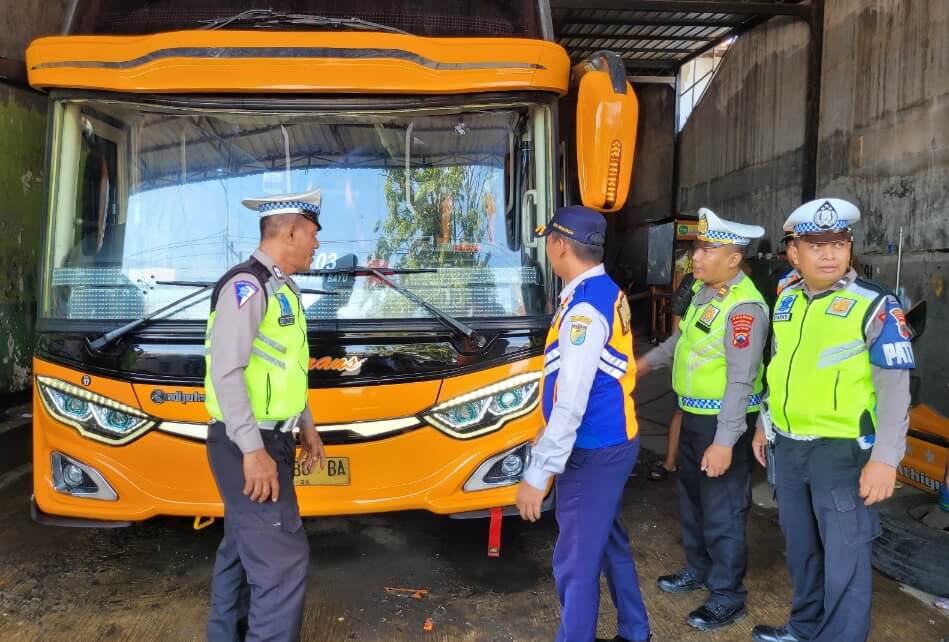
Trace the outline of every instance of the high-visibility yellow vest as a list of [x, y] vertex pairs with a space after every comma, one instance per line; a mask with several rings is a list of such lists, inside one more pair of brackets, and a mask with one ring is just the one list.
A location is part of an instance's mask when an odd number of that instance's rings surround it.
[[[703, 415], [715, 415], [719, 413], [727, 384], [727, 367], [725, 347], [725, 335], [730, 312], [737, 305], [751, 303], [760, 305], [764, 311], [768, 306], [750, 278], [744, 275], [739, 281], [729, 287], [723, 298], [716, 297], [704, 305], [691, 305], [681, 320], [679, 327], [681, 334], [676, 346], [673, 364], [673, 387], [679, 398], [679, 405], [686, 412]], [[748, 412], [755, 412], [760, 408], [764, 366], [759, 365], [752, 393], [749, 397]], [[697, 280], [693, 286], [693, 293], [697, 294], [704, 286], [703, 282]]]
[[836, 438], [853, 438], [874, 432], [876, 422], [876, 395], [872, 377], [872, 368], [864, 334], [867, 314], [885, 294], [855, 281], [844, 289], [826, 292], [809, 300], [801, 289], [786, 290], [777, 299], [772, 320], [776, 350], [767, 370], [769, 389], [769, 409], [774, 426], [786, 432], [809, 436]]
[[288, 285], [271, 278], [265, 267], [253, 258], [246, 263], [258, 263], [239, 270], [244, 264], [230, 271], [223, 277], [212, 295], [212, 310], [208, 320], [205, 345], [206, 349], [205, 364], [206, 406], [210, 415], [221, 421], [223, 417], [211, 377], [210, 334], [218, 314], [215, 308], [218, 290], [229, 278], [242, 271], [254, 273], [267, 295], [267, 309], [254, 340], [248, 365], [244, 371], [244, 377], [253, 413], [257, 420], [284, 420], [303, 411], [307, 399], [309, 351], [306, 320], [298, 297]]

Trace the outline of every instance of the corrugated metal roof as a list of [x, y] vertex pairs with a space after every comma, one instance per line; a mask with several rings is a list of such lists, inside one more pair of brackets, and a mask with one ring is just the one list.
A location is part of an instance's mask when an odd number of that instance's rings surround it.
[[597, 51], [607, 49], [615, 52], [623, 58], [629, 75], [674, 75], [682, 64], [708, 50], [730, 37], [738, 34], [773, 16], [790, 15], [805, 18], [810, 15], [810, 4], [798, 0], [551, 0], [552, 14], [557, 41], [566, 48], [575, 63]]

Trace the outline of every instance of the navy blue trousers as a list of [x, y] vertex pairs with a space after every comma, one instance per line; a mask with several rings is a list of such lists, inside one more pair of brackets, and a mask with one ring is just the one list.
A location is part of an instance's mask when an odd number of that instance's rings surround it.
[[650, 631], [627, 532], [620, 520], [620, 509], [624, 488], [637, 458], [639, 442], [637, 438], [624, 444], [601, 449], [574, 449], [566, 464], [565, 471], [556, 478], [556, 516], [560, 530], [553, 557], [553, 571], [561, 607], [561, 624], [556, 638], [557, 642], [591, 642], [595, 637], [599, 606], [600, 574], [605, 574], [618, 615], [618, 634], [630, 640], [646, 640]]
[[263, 641], [285, 642], [299, 640], [309, 558], [309, 544], [303, 528], [293, 484], [294, 439], [290, 434], [271, 431], [260, 431], [267, 452], [276, 461], [280, 489], [278, 502], [255, 503], [243, 494], [243, 455], [237, 446], [226, 436], [224, 424], [217, 421], [209, 427], [207, 447], [210, 464], [224, 503], [224, 535], [215, 559], [211, 605], [207, 633], [209, 642]]
[[775, 481], [780, 523], [786, 542], [786, 556], [793, 587], [793, 599], [789, 623], [791, 630], [802, 640], [826, 642], [862, 642], [868, 638], [871, 610], [872, 580], [871, 558], [873, 540], [881, 533], [876, 509], [865, 505], [859, 494], [859, 477], [870, 456], [870, 450], [861, 450], [855, 439], [820, 439], [812, 441], [797, 441], [778, 435], [774, 449]]

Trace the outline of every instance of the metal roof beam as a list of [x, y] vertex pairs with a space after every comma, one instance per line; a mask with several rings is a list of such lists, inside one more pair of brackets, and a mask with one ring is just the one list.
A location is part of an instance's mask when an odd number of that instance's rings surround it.
[[603, 34], [573, 33], [561, 31], [557, 33], [559, 40], [567, 39], [588, 40], [614, 39], [635, 40], [663, 40], [674, 41], [707, 42], [718, 40], [722, 34], [704, 36], [688, 36], [664, 34]]
[[564, 28], [571, 25], [627, 26], [664, 26], [687, 27], [708, 27], [731, 28], [737, 26], [741, 22], [703, 19], [646, 17], [640, 18], [590, 18], [566, 17], [561, 22]]
[[771, 16], [784, 15], [806, 17], [811, 13], [809, 3], [793, 4], [779, 3], [766, 1], [666, 0], [550, 0], [551, 9], [637, 11], [710, 13], [723, 13], [743, 15]]
[[671, 48], [659, 47], [655, 48], [645, 47], [596, 47], [585, 45], [583, 46], [573, 46], [569, 47], [571, 53], [575, 55], [586, 54], [586, 52], [593, 53], [605, 49], [619, 54], [630, 53], [651, 53], [674, 54], [684, 54], [689, 55], [695, 53], [696, 49], [682, 48]]

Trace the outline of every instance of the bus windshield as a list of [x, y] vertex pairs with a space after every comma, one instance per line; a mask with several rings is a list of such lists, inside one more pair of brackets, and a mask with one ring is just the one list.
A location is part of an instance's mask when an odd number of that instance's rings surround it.
[[[309, 320], [431, 318], [425, 308], [373, 278], [355, 276], [339, 268], [362, 266], [428, 271], [393, 275], [395, 281], [452, 316], [467, 318], [519, 317], [545, 314], [549, 310], [550, 274], [540, 244], [530, 233], [551, 202], [549, 153], [535, 150], [549, 147], [550, 105], [530, 103], [384, 111], [265, 111], [170, 107], [107, 99], [59, 98], [54, 102], [54, 130], [42, 317], [54, 320], [128, 320], [153, 312], [189, 292], [166, 281], [213, 282], [232, 266], [249, 258], [259, 242], [259, 213], [241, 205], [246, 198], [322, 190], [320, 245], [311, 268], [326, 273], [295, 278], [302, 287], [333, 292], [303, 295], [303, 303]], [[177, 320], [206, 320], [209, 300], [200, 298], [165, 317]]]

